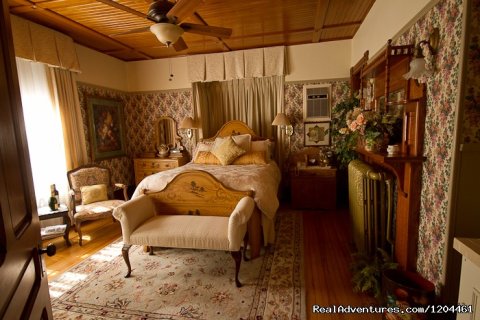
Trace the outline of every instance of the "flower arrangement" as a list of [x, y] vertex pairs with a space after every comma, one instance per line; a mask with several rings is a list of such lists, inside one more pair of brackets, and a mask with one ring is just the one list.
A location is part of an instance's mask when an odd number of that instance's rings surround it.
[[357, 154], [355, 150], [357, 143], [356, 135], [348, 134], [349, 130], [346, 123], [347, 115], [359, 105], [359, 99], [353, 97], [337, 103], [332, 111], [335, 116], [332, 119], [331, 135], [333, 142], [333, 147], [339, 168], [345, 168], [351, 160], [357, 159]]
[[363, 142], [366, 149], [374, 151], [388, 144], [395, 144], [400, 142], [401, 132], [402, 126], [401, 109], [395, 110], [396, 112], [382, 114], [378, 112], [364, 110], [359, 107], [359, 99], [355, 98], [351, 98], [341, 102], [334, 107], [333, 112], [336, 116], [332, 120], [332, 135], [334, 142], [336, 156], [340, 167], [346, 167], [351, 160], [358, 158], [355, 150], [359, 144], [359, 141]]
[[358, 107], [347, 113], [346, 118], [346, 127], [340, 129], [340, 134], [352, 134], [356, 141], [359, 137], [363, 137], [365, 141], [365, 145], [367, 149], [371, 150], [384, 138], [385, 134], [389, 134], [385, 125], [382, 121], [382, 117], [378, 112], [366, 111]]

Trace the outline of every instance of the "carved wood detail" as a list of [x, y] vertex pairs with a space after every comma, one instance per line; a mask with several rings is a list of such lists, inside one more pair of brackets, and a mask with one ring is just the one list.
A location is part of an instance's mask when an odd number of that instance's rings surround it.
[[238, 120], [232, 120], [227, 122], [218, 130], [218, 131], [213, 137], [205, 139], [203, 139], [207, 141], [211, 140], [215, 140], [218, 137], [225, 137], [233, 135], [248, 134], [252, 135], [252, 140], [257, 140], [264, 139], [260, 137], [256, 135], [256, 134], [247, 124], [242, 121]]
[[[377, 107], [379, 97], [383, 96], [385, 100], [385, 108], [403, 105], [403, 121], [402, 140], [399, 154], [392, 155], [382, 152], [376, 153], [367, 151], [362, 148], [357, 149], [360, 156], [365, 162], [379, 165], [390, 171], [396, 176], [398, 193], [396, 213], [395, 247], [394, 256], [396, 261], [403, 270], [416, 271], [418, 231], [420, 209], [422, 164], [425, 159], [423, 155], [423, 148], [425, 117], [425, 99], [424, 86], [416, 83], [412, 80], [404, 80], [403, 75], [408, 69], [408, 64], [412, 56], [413, 50], [413, 45], [399, 46], [392, 46], [389, 40], [384, 51], [379, 54], [366, 65], [360, 68], [360, 63], [357, 69], [361, 70], [361, 83], [373, 79], [375, 85], [373, 105]], [[390, 101], [390, 93], [394, 90], [404, 90], [404, 101]], [[369, 109], [373, 106], [365, 106]]]
[[161, 191], [155, 192], [144, 190], [144, 193], [149, 195], [155, 202], [156, 212], [163, 214], [207, 215], [210, 216], [229, 216], [236, 206], [240, 199], [246, 196], [253, 196], [253, 191], [237, 191], [226, 187], [212, 175], [204, 171], [196, 170], [191, 170], [179, 174]]

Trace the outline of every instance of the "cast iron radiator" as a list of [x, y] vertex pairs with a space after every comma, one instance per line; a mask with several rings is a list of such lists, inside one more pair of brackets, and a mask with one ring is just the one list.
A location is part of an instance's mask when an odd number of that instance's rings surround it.
[[365, 253], [370, 256], [374, 254], [377, 248], [381, 248], [393, 254], [392, 250], [393, 246], [392, 228], [393, 190], [393, 182], [390, 176], [385, 172], [374, 168], [362, 161], [358, 160], [354, 160], [349, 163], [348, 168], [349, 203], [353, 236], [353, 240], [357, 250]]

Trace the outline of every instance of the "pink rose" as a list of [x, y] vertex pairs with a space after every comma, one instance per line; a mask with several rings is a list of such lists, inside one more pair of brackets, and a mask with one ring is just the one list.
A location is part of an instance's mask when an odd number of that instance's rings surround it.
[[363, 113], [362, 113], [358, 115], [356, 119], [356, 122], [359, 124], [357, 125], [361, 125], [365, 123], [365, 119]]
[[350, 125], [349, 126], [350, 130], [352, 131], [356, 131], [356, 130], [358, 126], [358, 125], [356, 121], [352, 121]]

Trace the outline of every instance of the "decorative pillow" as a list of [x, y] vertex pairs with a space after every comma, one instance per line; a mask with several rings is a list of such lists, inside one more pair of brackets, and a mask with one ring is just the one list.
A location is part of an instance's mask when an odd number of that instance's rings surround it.
[[219, 165], [221, 164], [217, 157], [215, 155], [208, 151], [199, 151], [197, 154], [197, 155], [193, 162], [197, 164], [204, 164], [215, 165]]
[[191, 158], [195, 160], [197, 156], [200, 151], [211, 151], [212, 148], [214, 144], [214, 141], [201, 141], [203, 142], [198, 142], [193, 152], [193, 157]]
[[[236, 135], [230, 136], [232, 137], [234, 142], [243, 149], [247, 152], [250, 151], [251, 147], [251, 135], [249, 134], [243, 134], [241, 135]], [[219, 145], [224, 141], [230, 137], [221, 137], [220, 137], [215, 139], [215, 141], [214, 148]]]
[[238, 165], [257, 164], [267, 164], [267, 162], [265, 156], [266, 155], [265, 151], [251, 151], [249, 152], [244, 154], [234, 160], [233, 165]]
[[108, 200], [107, 190], [107, 186], [104, 184], [97, 184], [99, 185], [86, 186], [80, 187], [82, 202], [83, 205], [89, 204], [95, 202]]
[[217, 146], [213, 148], [211, 153], [216, 156], [222, 165], [228, 165], [232, 163], [236, 158], [244, 154], [246, 151], [237, 145], [231, 137], [229, 137], [223, 142]]

